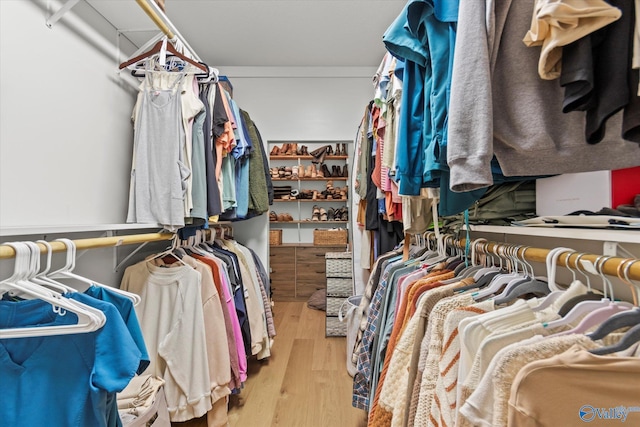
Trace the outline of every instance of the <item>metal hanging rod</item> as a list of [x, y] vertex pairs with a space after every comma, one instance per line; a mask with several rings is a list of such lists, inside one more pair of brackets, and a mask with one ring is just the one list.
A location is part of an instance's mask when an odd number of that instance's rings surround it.
[[[115, 247], [123, 245], [140, 244], [144, 243], [171, 240], [175, 234], [169, 233], [148, 233], [144, 234], [140, 234], [120, 236], [92, 238], [72, 240], [78, 250], [91, 249], [109, 247]], [[14, 249], [10, 246], [4, 244], [0, 246], [0, 259], [13, 258], [16, 254]], [[52, 252], [63, 252], [68, 249], [63, 242], [53, 241], [50, 243]], [[47, 247], [41, 243], [37, 243], [43, 253], [47, 251]]]

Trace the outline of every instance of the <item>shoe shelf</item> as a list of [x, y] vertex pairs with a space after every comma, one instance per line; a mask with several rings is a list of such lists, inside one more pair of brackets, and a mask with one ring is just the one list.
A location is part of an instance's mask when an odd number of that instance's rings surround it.
[[348, 177], [333, 177], [328, 177], [306, 178], [272, 178], [272, 181], [281, 181], [285, 182], [300, 181], [326, 181], [330, 180], [339, 181], [346, 181], [350, 178]]
[[308, 220], [295, 220], [293, 221], [270, 221], [270, 224], [328, 224], [332, 223], [341, 224], [347, 224], [348, 222], [349, 221], [333, 220], [328, 220], [324, 221], [322, 220], [318, 221]]
[[[311, 160], [315, 157], [308, 155], [270, 155], [270, 160], [295, 160], [299, 159], [302, 160]], [[326, 156], [324, 160], [344, 160], [348, 159], [348, 156], [344, 156], [340, 155], [341, 156], [330, 155], [332, 156]]]
[[349, 200], [347, 199], [274, 199], [274, 202], [289, 202], [293, 203], [298, 202], [304, 203], [305, 202], [346, 202]]
[[[318, 220], [314, 213], [319, 207], [320, 211], [331, 218], [328, 214], [332, 211], [345, 213], [344, 217], [349, 217], [349, 176], [350, 172], [349, 153], [352, 148], [351, 141], [268, 141], [269, 167], [276, 195], [272, 207], [272, 214], [290, 216], [292, 220], [269, 220], [270, 228], [282, 230], [282, 244], [313, 245], [314, 229], [325, 228], [348, 228], [349, 220]], [[324, 198], [299, 197], [304, 193], [316, 192]], [[288, 196], [287, 191], [291, 192], [291, 198], [281, 199]], [[325, 198], [334, 193], [334, 198]]]

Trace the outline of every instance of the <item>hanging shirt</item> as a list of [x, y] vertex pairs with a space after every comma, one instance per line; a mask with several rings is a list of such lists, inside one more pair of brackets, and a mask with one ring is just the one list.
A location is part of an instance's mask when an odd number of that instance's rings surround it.
[[145, 79], [145, 85], [135, 124], [133, 164], [127, 223], [159, 223], [169, 230], [176, 230], [184, 225], [184, 202], [187, 189], [187, 179], [191, 172], [184, 162], [182, 146], [185, 137], [181, 119], [181, 101], [179, 95], [181, 79], [176, 79], [168, 90], [155, 90]]
[[[110, 394], [114, 394], [124, 389], [139, 368], [141, 354], [114, 305], [78, 293], [79, 299], [102, 311], [106, 318], [106, 323], [97, 331], [71, 334], [5, 339], [0, 339], [0, 403], [3, 409], [0, 413], [0, 425], [7, 426], [70, 426], [74, 425], [104, 427], [117, 425], [119, 418], [114, 419], [107, 402]], [[67, 310], [64, 317], [55, 313], [48, 302], [36, 299], [16, 302], [10, 301], [0, 301], [0, 329], [34, 325], [43, 326], [58, 326], [71, 325], [77, 323], [77, 316]]]
[[200, 274], [190, 266], [178, 265], [168, 268], [156, 266], [151, 261], [143, 261], [126, 268], [120, 288], [140, 295], [142, 300], [136, 307], [136, 312], [139, 318], [151, 360], [148, 373], [164, 379], [167, 404], [170, 416], [173, 423], [200, 417], [212, 409], [210, 379], [207, 356]]

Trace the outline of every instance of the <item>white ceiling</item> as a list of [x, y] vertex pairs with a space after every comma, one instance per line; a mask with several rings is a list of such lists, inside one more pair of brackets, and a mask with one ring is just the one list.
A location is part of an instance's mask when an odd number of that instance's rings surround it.
[[[166, 14], [179, 31], [204, 62], [212, 66], [302, 66], [306, 67], [323, 66], [378, 66], [385, 51], [381, 38], [384, 32], [397, 16], [407, 0], [166, 0]], [[155, 28], [152, 22], [134, 0], [86, 0], [89, 4], [120, 30]], [[154, 33], [128, 32], [124, 35], [139, 47], [152, 37]]]

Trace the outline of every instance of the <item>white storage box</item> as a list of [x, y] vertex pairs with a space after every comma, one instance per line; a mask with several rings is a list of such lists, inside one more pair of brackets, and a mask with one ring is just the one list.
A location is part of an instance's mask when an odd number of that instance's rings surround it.
[[596, 212], [605, 207], [614, 208], [621, 204], [632, 203], [633, 198], [636, 194], [640, 194], [640, 167], [631, 168], [612, 171], [600, 171], [561, 175], [553, 177], [536, 180], [536, 215], [541, 216], [559, 216], [582, 210]]

